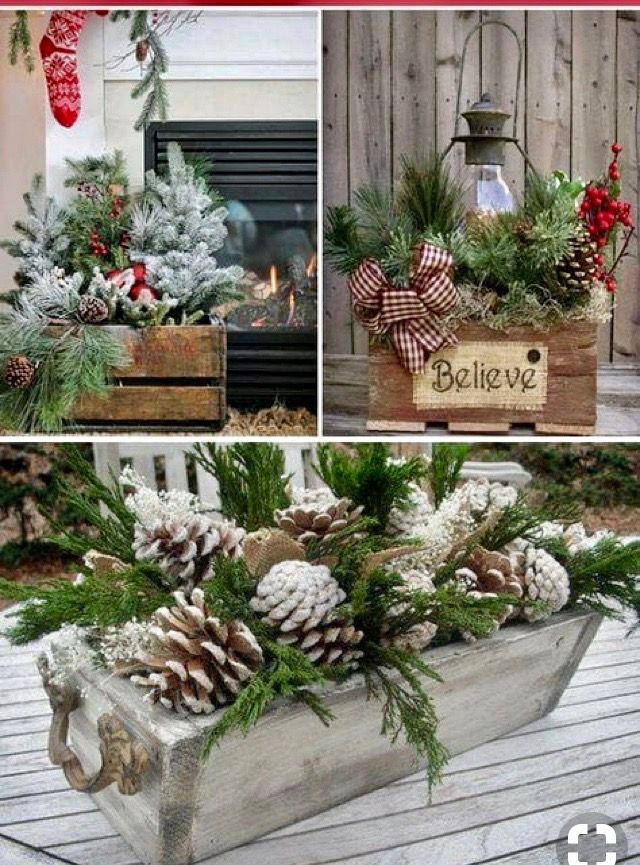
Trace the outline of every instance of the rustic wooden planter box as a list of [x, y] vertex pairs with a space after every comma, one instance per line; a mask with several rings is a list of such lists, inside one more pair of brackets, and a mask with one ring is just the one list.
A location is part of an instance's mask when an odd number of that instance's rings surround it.
[[[136, 794], [123, 797], [114, 783], [94, 796], [97, 805], [145, 863], [156, 865], [183, 865], [217, 854], [415, 772], [419, 767], [412, 749], [400, 741], [393, 745], [380, 734], [381, 711], [378, 702], [367, 702], [363, 681], [357, 676], [329, 692], [328, 701], [337, 719], [326, 730], [307, 708], [287, 703], [273, 708], [245, 738], [231, 734], [203, 763], [200, 758], [204, 734], [217, 718], [180, 717], [143, 702], [140, 689], [126, 681], [91, 669], [77, 672], [75, 683], [82, 695], [79, 707], [71, 715], [71, 745], [85, 767], [97, 768], [97, 718], [111, 712], [148, 755], [149, 763]], [[584, 610], [555, 615], [544, 623], [505, 627], [493, 638], [472, 644], [459, 643], [425, 652], [425, 659], [443, 675], [444, 683], [426, 682], [434, 698], [440, 720], [440, 736], [453, 755], [508, 733], [550, 712], [558, 701], [597, 630], [601, 618]]]
[[586, 435], [593, 433], [596, 419], [597, 357], [597, 328], [584, 322], [542, 331], [521, 327], [502, 333], [482, 325], [468, 324], [461, 326], [456, 333], [460, 345], [436, 353], [429, 358], [425, 376], [413, 376], [401, 366], [392, 347], [371, 344], [369, 359], [369, 415], [368, 430], [380, 432], [424, 432], [430, 427], [444, 427], [453, 432], [507, 432], [513, 428], [533, 427], [537, 433]]
[[223, 324], [186, 326], [160, 326], [143, 329], [112, 325], [100, 325], [120, 340], [132, 361], [128, 367], [111, 371], [115, 379], [106, 396], [86, 395], [77, 401], [71, 419], [80, 426], [119, 428], [161, 427], [167, 429], [193, 426], [215, 428], [223, 425], [226, 414], [226, 333]]

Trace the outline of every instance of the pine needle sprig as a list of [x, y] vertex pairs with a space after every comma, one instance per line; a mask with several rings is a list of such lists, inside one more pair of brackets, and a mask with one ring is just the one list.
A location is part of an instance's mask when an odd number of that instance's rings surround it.
[[19, 57], [22, 57], [25, 68], [28, 73], [33, 72], [35, 67], [32, 46], [32, 41], [29, 26], [28, 12], [23, 10], [17, 10], [9, 31], [9, 61], [12, 66], [17, 65]]
[[359, 234], [358, 219], [352, 207], [345, 206], [328, 207], [326, 218], [324, 237], [324, 253], [339, 273], [345, 276], [350, 276], [357, 268], [366, 256], [364, 252]]
[[340, 450], [325, 444], [318, 447], [318, 457], [315, 471], [338, 498], [347, 497], [357, 506], [362, 506], [366, 515], [376, 520], [378, 532], [384, 532], [392, 507], [405, 507], [410, 500], [411, 482], [418, 482], [425, 477], [427, 470], [426, 462], [418, 456], [402, 461], [392, 461], [389, 445], [378, 443], [354, 444], [349, 450]]
[[575, 503], [559, 501], [548, 502], [536, 507], [529, 505], [524, 498], [520, 495], [514, 504], [507, 507], [503, 510], [495, 523], [489, 526], [485, 532], [475, 539], [475, 543], [490, 550], [499, 550], [515, 539], [520, 538], [537, 543], [540, 539], [540, 529], [543, 523], [551, 521], [556, 521], [569, 524], [578, 518], [579, 510]]
[[219, 486], [220, 508], [225, 517], [233, 520], [250, 532], [260, 528], [274, 525], [274, 510], [286, 508], [289, 503], [287, 488], [290, 477], [286, 473], [284, 452], [276, 444], [258, 443], [241, 443], [225, 446], [209, 443], [195, 445], [192, 455], [196, 462], [217, 480]]
[[471, 448], [467, 445], [461, 444], [436, 443], [433, 447], [431, 458], [428, 463], [427, 474], [430, 489], [433, 495], [435, 508], [439, 508], [441, 503], [455, 490], [465, 461]]
[[414, 748], [419, 759], [426, 761], [427, 782], [430, 790], [441, 781], [442, 771], [449, 758], [449, 752], [437, 737], [438, 719], [433, 700], [424, 689], [421, 679], [425, 678], [438, 682], [442, 681], [441, 676], [418, 656], [398, 649], [366, 644], [365, 655], [368, 661], [363, 670], [369, 699], [374, 699], [382, 704], [382, 716], [381, 733], [395, 743], [402, 734], [407, 743]]
[[401, 161], [401, 172], [400, 187], [397, 199], [397, 209], [407, 213], [415, 230], [421, 234], [427, 233], [440, 235], [445, 238], [455, 233], [463, 222], [465, 214], [465, 184], [453, 176], [449, 166], [439, 154], [435, 152], [423, 158], [403, 157]]

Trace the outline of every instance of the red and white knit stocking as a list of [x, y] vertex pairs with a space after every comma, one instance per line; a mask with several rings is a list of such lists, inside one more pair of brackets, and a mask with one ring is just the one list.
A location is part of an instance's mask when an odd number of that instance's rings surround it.
[[77, 60], [77, 52], [79, 36], [88, 15], [88, 11], [53, 11], [47, 29], [40, 43], [40, 50], [51, 109], [54, 116], [58, 123], [65, 127], [72, 127], [80, 114], [81, 99]]

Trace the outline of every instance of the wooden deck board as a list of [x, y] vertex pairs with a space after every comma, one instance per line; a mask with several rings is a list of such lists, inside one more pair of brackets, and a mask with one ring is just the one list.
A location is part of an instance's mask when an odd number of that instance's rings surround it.
[[[624, 828], [630, 843], [626, 863], [640, 863], [640, 756], [640, 633], [625, 640], [625, 625], [606, 621], [554, 712], [521, 730], [453, 758], [443, 784], [434, 791], [432, 804], [427, 806], [423, 775], [407, 778], [210, 860], [208, 865], [330, 865], [415, 865], [441, 861], [449, 864], [544, 865], [557, 862], [553, 838], [571, 815], [590, 810], [606, 812]], [[0, 712], [0, 859], [18, 865], [48, 865], [59, 861], [81, 865], [137, 865], [138, 860], [87, 797], [69, 790], [61, 772], [50, 767], [44, 750], [48, 713], [47, 704], [29, 669], [36, 650], [13, 650], [0, 638], [0, 677], [5, 683]]]

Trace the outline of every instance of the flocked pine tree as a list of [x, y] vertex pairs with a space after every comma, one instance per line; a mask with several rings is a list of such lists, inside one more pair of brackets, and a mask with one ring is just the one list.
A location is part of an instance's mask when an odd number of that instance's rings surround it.
[[193, 166], [187, 165], [178, 143], [173, 142], [168, 145], [168, 178], [162, 178], [153, 171], [147, 173], [146, 202], [133, 211], [131, 235], [131, 259], [145, 262], [147, 282], [159, 295], [162, 300], [178, 306], [188, 314], [209, 308], [235, 296], [234, 286], [243, 273], [240, 267], [219, 268], [214, 253], [222, 247], [227, 233], [225, 223], [228, 213], [216, 195], [210, 192], [204, 179], [198, 176]]
[[26, 218], [15, 222], [13, 228], [20, 237], [14, 240], [0, 240], [0, 248], [4, 249], [19, 262], [15, 276], [16, 281], [20, 286], [31, 283], [58, 267], [64, 267], [70, 242], [66, 229], [65, 216], [62, 210], [53, 198], [45, 196], [43, 177], [38, 174], [33, 177], [31, 190], [25, 193], [23, 197], [27, 210]]

